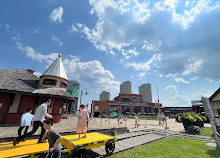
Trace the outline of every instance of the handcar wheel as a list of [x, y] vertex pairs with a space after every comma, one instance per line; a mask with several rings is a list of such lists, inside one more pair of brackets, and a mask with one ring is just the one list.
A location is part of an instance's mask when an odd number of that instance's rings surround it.
[[79, 147], [77, 147], [74, 153], [74, 156], [72, 157], [79, 158], [86, 158], [87, 154], [87, 149], [86, 151], [85, 147], [81, 146]]
[[112, 154], [113, 153], [115, 149], [115, 145], [114, 141], [108, 141], [105, 146], [106, 153], [108, 154]]

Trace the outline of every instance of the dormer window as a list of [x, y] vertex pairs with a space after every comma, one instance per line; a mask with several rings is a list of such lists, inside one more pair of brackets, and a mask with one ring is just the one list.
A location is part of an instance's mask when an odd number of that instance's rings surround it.
[[60, 86], [60, 87], [65, 88], [66, 88], [67, 84], [61, 81]]
[[55, 85], [56, 86], [57, 81], [52, 79], [44, 79], [43, 81], [43, 85]]

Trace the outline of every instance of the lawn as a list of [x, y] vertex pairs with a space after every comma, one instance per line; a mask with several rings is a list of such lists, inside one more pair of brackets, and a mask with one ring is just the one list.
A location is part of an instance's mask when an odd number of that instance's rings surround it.
[[199, 135], [204, 136], [210, 136], [210, 138], [213, 134], [212, 128], [210, 127], [204, 127]]
[[206, 144], [207, 142], [179, 138], [173, 137], [168, 137], [170, 138], [165, 138], [139, 147], [116, 154], [112, 155], [111, 158], [210, 158], [216, 157], [214, 158], [220, 157], [220, 149], [218, 148], [207, 147]]

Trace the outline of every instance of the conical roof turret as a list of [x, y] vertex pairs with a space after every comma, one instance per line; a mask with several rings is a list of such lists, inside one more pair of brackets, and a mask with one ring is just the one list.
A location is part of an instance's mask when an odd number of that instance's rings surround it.
[[61, 53], [60, 53], [57, 58], [47, 69], [41, 76], [41, 77], [44, 76], [53, 76], [62, 78], [68, 81], [68, 80], [63, 64], [61, 58]]

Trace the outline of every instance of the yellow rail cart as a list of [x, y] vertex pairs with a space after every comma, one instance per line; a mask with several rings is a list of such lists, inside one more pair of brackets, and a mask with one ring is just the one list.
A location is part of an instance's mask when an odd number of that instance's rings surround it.
[[88, 149], [90, 149], [98, 147], [103, 146], [105, 145], [105, 149], [107, 154], [111, 154], [113, 153], [115, 148], [115, 144], [116, 138], [108, 135], [97, 133], [87, 133], [87, 138], [82, 138], [78, 140], [78, 135], [73, 135], [63, 136], [61, 143], [66, 149], [65, 151], [70, 153], [72, 156], [73, 157], [85, 157], [87, 148]]
[[[103, 146], [105, 145], [105, 149], [107, 154], [112, 154], [114, 151], [116, 138], [114, 137], [103, 134], [97, 133], [87, 133], [87, 138], [82, 138], [78, 140], [78, 135], [71, 135], [63, 136], [61, 143], [65, 148], [64, 151], [70, 153], [72, 157], [85, 157], [87, 148], [88, 149], [90, 149], [98, 147]], [[43, 143], [37, 144], [38, 139], [35, 139], [31, 140], [26, 140], [25, 142], [21, 142], [15, 146], [12, 145], [12, 142], [8, 142], [0, 143], [0, 158], [8, 158], [21, 156], [37, 158], [43, 153], [48, 152], [49, 147], [49, 143]]]

